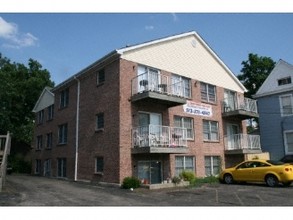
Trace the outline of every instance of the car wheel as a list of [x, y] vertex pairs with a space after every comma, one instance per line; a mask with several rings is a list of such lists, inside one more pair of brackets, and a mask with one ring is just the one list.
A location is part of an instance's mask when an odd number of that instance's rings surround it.
[[292, 182], [290, 181], [288, 182], [281, 183], [283, 184], [283, 186], [287, 187], [291, 185]]
[[231, 174], [225, 174], [223, 179], [224, 181], [224, 183], [228, 184], [232, 184], [233, 182], [233, 178]]
[[267, 175], [269, 176], [266, 176], [265, 180], [266, 184], [270, 187], [274, 187], [278, 185], [279, 183], [279, 182], [276, 176], [272, 175]]

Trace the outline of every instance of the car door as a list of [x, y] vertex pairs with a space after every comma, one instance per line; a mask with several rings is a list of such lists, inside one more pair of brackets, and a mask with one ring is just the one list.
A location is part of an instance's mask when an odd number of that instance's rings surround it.
[[251, 163], [252, 162], [249, 161], [245, 162], [239, 165], [235, 170], [233, 174], [233, 176], [234, 180], [239, 181], [250, 181], [251, 177]]
[[253, 164], [253, 168], [251, 170], [251, 181], [259, 182], [263, 182], [265, 178], [266, 171], [268, 170], [269, 165], [261, 162], [256, 162]]

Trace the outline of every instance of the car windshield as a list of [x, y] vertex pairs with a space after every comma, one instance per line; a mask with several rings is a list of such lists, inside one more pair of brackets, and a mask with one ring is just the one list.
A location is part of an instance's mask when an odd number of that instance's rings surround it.
[[267, 162], [273, 165], [283, 165], [284, 163], [285, 162], [271, 160], [267, 160]]

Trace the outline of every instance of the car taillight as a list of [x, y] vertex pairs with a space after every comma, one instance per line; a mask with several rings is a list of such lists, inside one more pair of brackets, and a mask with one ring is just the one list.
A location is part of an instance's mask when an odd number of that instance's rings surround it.
[[285, 170], [287, 172], [292, 171], [292, 168], [286, 167]]

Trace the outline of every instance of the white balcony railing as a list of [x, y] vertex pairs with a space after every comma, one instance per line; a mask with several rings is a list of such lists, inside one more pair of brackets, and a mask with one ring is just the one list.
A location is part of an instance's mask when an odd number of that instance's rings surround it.
[[251, 98], [247, 98], [243, 97], [245, 98], [235, 100], [233, 99], [224, 99], [223, 102], [223, 110], [224, 112], [228, 112], [238, 110], [243, 110], [249, 112], [257, 113], [258, 112], [257, 108], [257, 104], [256, 100], [250, 99]]
[[234, 135], [226, 136], [224, 137], [225, 145], [225, 149], [228, 150], [259, 150], [261, 149], [260, 140], [260, 136], [258, 135], [240, 134], [236, 134]]
[[185, 89], [183, 81], [172, 82], [171, 78], [165, 75], [155, 72], [154, 72], [149, 71], [139, 75], [132, 79], [132, 95], [138, 94], [144, 92], [150, 91], [164, 94], [168, 95], [172, 95], [180, 97], [184, 97], [185, 95], [184, 96]]
[[133, 147], [187, 147], [187, 130], [184, 128], [177, 128], [165, 126], [155, 125], [147, 125], [149, 126], [144, 126], [133, 128], [132, 133]]

